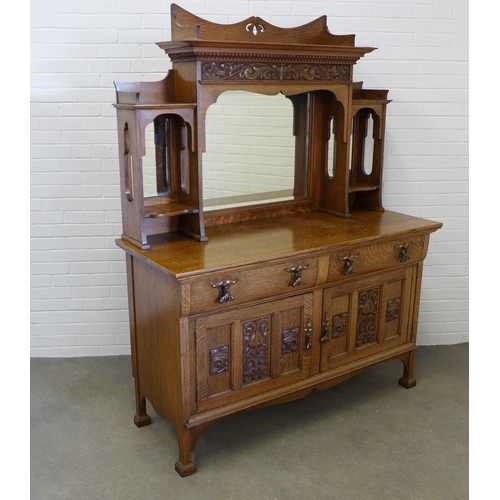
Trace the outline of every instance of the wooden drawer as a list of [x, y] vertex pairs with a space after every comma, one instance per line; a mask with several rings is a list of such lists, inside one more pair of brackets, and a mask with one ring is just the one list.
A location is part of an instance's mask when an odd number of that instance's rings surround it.
[[385, 269], [393, 269], [418, 262], [424, 259], [427, 251], [427, 236], [424, 235], [416, 237], [406, 238], [403, 237], [389, 242], [373, 245], [361, 246], [335, 253], [330, 255], [327, 281], [330, 282], [348, 279], [360, 275]]
[[[243, 304], [260, 299], [277, 296], [307, 289], [316, 285], [318, 270], [318, 258], [298, 258], [294, 260], [270, 264], [262, 263], [259, 268], [255, 266], [235, 269], [225, 273], [214, 273], [201, 276], [187, 287], [183, 293], [184, 296], [189, 295], [189, 304], [183, 311], [183, 315], [190, 314], [197, 314], [211, 310], [219, 311], [235, 305]], [[222, 283], [229, 283], [229, 288], [227, 294], [217, 286]], [[292, 277], [296, 278], [294, 287], [292, 283]], [[299, 268], [297, 273], [292, 272], [294, 268]]]

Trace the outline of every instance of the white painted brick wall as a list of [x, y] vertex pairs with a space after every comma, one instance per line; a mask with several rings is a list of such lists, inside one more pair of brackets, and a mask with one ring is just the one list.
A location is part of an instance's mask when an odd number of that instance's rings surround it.
[[[154, 43], [170, 39], [170, 0], [85, 0], [31, 0], [31, 355], [36, 356], [92, 356], [130, 353], [124, 255], [114, 242], [121, 233], [121, 223], [113, 80], [161, 80], [171, 66], [168, 58]], [[468, 2], [464, 0], [389, 0], [377, 3], [358, 0], [274, 1], [202, 1], [177, 2], [195, 14], [220, 23], [237, 22], [256, 14], [278, 26], [293, 27], [327, 14], [329, 30], [336, 34], [356, 33], [356, 45], [379, 47], [355, 66], [356, 81], [362, 80], [367, 88], [389, 88], [392, 101], [388, 109], [384, 185], [384, 207], [443, 222], [445, 226], [432, 236], [424, 274], [418, 341], [422, 344], [444, 344], [468, 341]]]

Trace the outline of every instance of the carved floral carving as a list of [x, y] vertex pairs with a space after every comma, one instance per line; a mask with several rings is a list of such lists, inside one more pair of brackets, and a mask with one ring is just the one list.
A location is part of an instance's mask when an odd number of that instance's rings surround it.
[[387, 304], [386, 319], [387, 322], [395, 320], [399, 318], [400, 304], [400, 298], [394, 298], [396, 299], [392, 299], [388, 300]]
[[201, 65], [201, 79], [205, 81], [221, 80], [282, 81], [313, 81], [317, 80], [322, 81], [350, 81], [350, 66], [339, 64], [318, 64], [275, 62], [276, 63], [260, 62], [207, 62]]
[[379, 300], [379, 288], [374, 288], [369, 290], [361, 291], [358, 297], [358, 317], [356, 337], [356, 345], [358, 346], [376, 341], [378, 308]]
[[333, 316], [332, 321], [333, 324], [332, 329], [332, 338], [337, 338], [346, 335], [347, 327], [347, 320], [348, 314], [345, 312]]
[[269, 317], [265, 317], [243, 323], [243, 383], [248, 383], [269, 377]]
[[282, 331], [282, 354], [287, 354], [298, 350], [299, 346], [299, 334], [300, 330], [299, 327], [295, 327], [287, 329]]
[[216, 348], [210, 349], [209, 354], [209, 371], [210, 375], [222, 373], [229, 370], [229, 345], [225, 345]]

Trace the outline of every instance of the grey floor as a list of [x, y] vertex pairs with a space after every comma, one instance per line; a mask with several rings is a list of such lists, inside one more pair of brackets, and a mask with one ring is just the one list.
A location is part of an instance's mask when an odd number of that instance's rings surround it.
[[35, 358], [31, 360], [31, 500], [84, 499], [265, 500], [464, 500], [469, 498], [468, 489], [468, 344], [448, 346], [421, 347], [417, 350], [415, 374], [418, 384], [408, 391], [396, 383], [402, 374], [402, 362], [391, 360], [371, 368], [342, 384], [326, 391], [313, 393], [305, 399], [232, 416], [210, 426], [200, 436], [193, 455], [199, 472], [181, 479], [173, 469], [177, 457], [177, 444], [172, 426], [149, 409], [153, 424], [139, 429], [133, 423], [135, 408], [129, 356], [57, 359]]

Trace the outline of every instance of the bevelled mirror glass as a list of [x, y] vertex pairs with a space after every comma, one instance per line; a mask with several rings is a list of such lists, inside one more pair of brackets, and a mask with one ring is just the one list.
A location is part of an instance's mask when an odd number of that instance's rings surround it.
[[365, 135], [363, 143], [363, 173], [366, 175], [370, 175], [373, 169], [374, 149], [374, 123], [373, 114], [369, 113], [366, 118], [365, 131]]
[[209, 210], [299, 199], [307, 196], [306, 168], [307, 162], [303, 157], [299, 160], [300, 165], [296, 165], [296, 159], [294, 129], [294, 107], [291, 99], [280, 94], [272, 96], [243, 91], [228, 91], [221, 94], [215, 103], [208, 108], [206, 118], [206, 149], [202, 158], [204, 210]]
[[167, 195], [171, 195], [171, 169], [169, 165], [169, 157], [168, 152], [170, 148], [170, 122], [165, 114], [155, 118], [155, 121], [148, 124], [145, 129], [145, 154], [142, 159], [143, 181], [143, 191], [144, 197], [149, 197]]
[[328, 136], [327, 159], [327, 177], [331, 179], [335, 177], [336, 172], [337, 152], [337, 148], [336, 125], [335, 119], [332, 115], [329, 122], [328, 131], [329, 138]]

